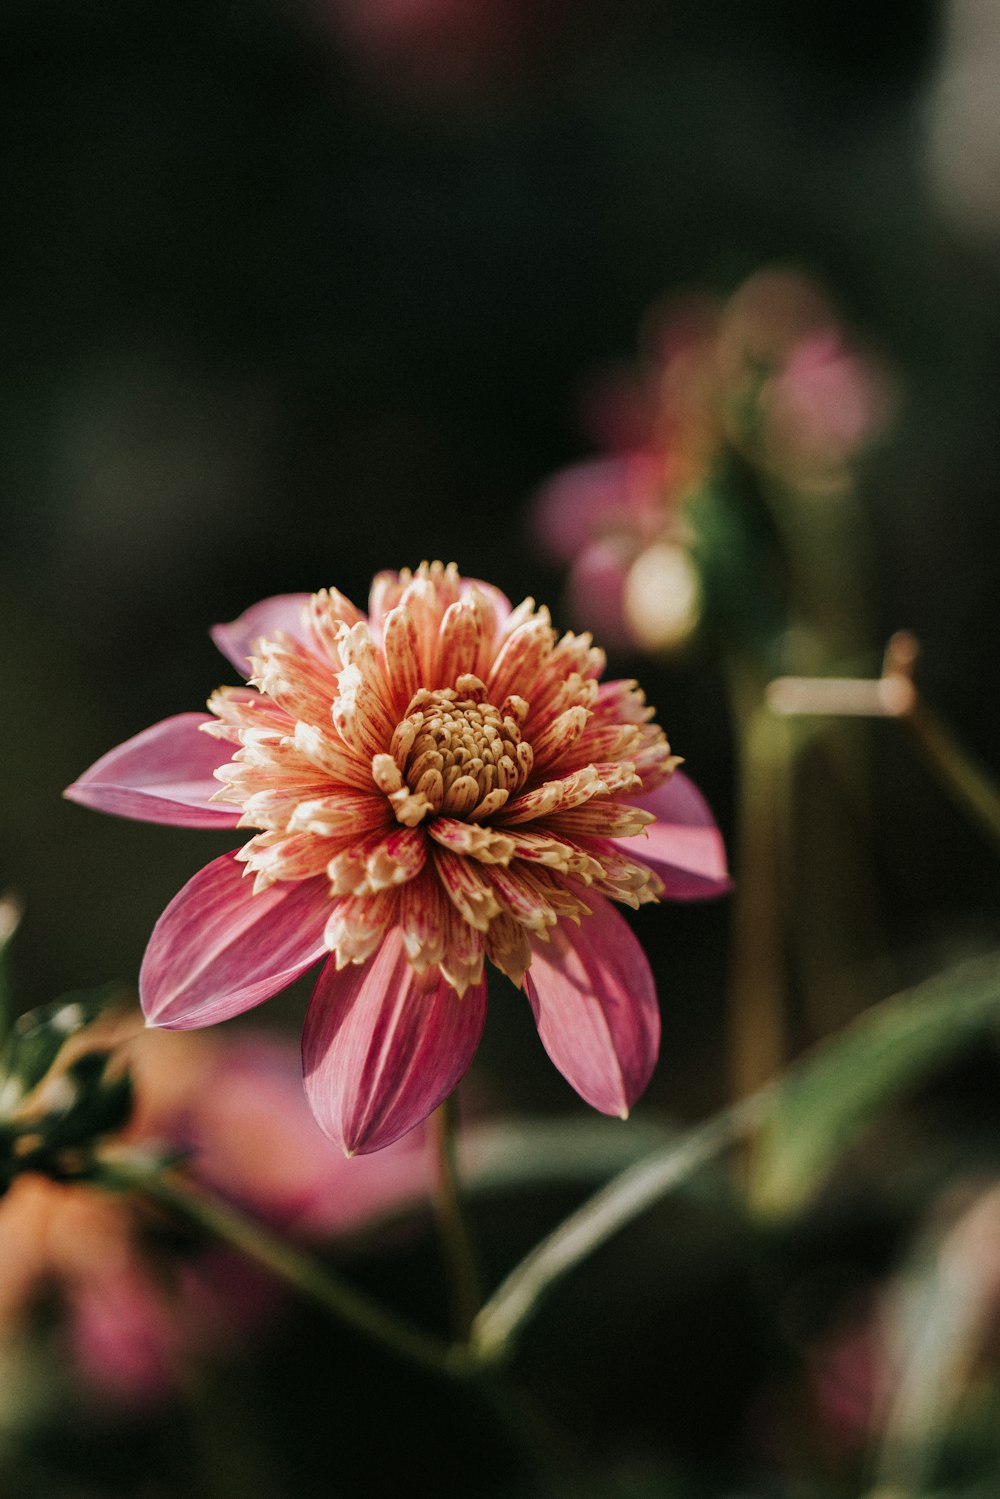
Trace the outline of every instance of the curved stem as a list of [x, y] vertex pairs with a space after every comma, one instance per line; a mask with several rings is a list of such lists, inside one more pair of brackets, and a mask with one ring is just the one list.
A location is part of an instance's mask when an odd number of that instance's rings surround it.
[[621, 1173], [560, 1224], [521, 1261], [480, 1310], [472, 1327], [471, 1349], [482, 1362], [501, 1362], [508, 1354], [519, 1331], [532, 1315], [544, 1295], [567, 1273], [654, 1202], [763, 1120], [773, 1103], [777, 1084], [770, 1084]]
[[945, 789], [993, 844], [1000, 849], [1000, 792], [992, 779], [973, 761], [944, 723], [918, 698], [908, 715], [902, 719], [917, 746]]
[[190, 1186], [176, 1172], [165, 1172], [159, 1163], [133, 1154], [101, 1159], [95, 1179], [97, 1184], [120, 1191], [138, 1190], [157, 1203], [236, 1248], [340, 1320], [408, 1362], [447, 1377], [468, 1378], [476, 1366], [464, 1348], [449, 1345], [402, 1320], [338, 1278], [313, 1259], [237, 1209]]
[[440, 1106], [432, 1117], [432, 1130], [437, 1161], [435, 1208], [451, 1292], [453, 1325], [456, 1335], [464, 1341], [468, 1335], [482, 1300], [474, 1250], [462, 1203], [457, 1154], [457, 1097], [452, 1093]]
[[926, 704], [913, 679], [919, 653], [919, 644], [910, 631], [900, 630], [891, 637], [886, 650], [882, 675], [876, 679], [784, 677], [770, 683], [765, 697], [773, 712], [783, 716], [817, 716], [891, 718], [901, 722], [945, 790], [995, 846], [1000, 846], [1000, 790], [991, 775], [973, 759], [942, 719]]

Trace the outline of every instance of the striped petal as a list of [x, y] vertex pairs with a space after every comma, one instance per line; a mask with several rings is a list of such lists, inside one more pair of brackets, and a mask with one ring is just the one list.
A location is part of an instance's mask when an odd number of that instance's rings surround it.
[[150, 1023], [170, 1029], [194, 1029], [224, 1020], [248, 1010], [289, 985], [324, 955], [323, 928], [331, 907], [325, 875], [297, 882], [279, 882], [256, 894], [234, 854], [227, 854], [207, 865], [183, 887], [167, 907], [154, 928], [143, 961], [140, 977], [140, 998]]
[[643, 950], [626, 922], [609, 902], [588, 892], [592, 913], [577, 927], [561, 921], [546, 943], [532, 941], [533, 955], [524, 982], [542, 1043], [555, 1066], [584, 1100], [603, 1113], [625, 1117], [648, 1083], [659, 1050], [660, 1020], [653, 977]]
[[627, 857], [650, 867], [664, 882], [663, 898], [677, 900], [713, 899], [727, 893], [733, 888], [728, 873], [724, 842], [705, 799], [691, 780], [676, 770], [668, 781], [649, 793], [630, 798], [632, 805], [654, 814], [656, 819], [639, 836], [613, 840]]
[[309, 644], [305, 619], [305, 607], [309, 604], [310, 594], [288, 594], [270, 597], [252, 606], [232, 622], [212, 626], [210, 632], [211, 638], [220, 651], [245, 678], [251, 674], [249, 657], [255, 653], [258, 642], [263, 638], [272, 639], [278, 631], [288, 635], [303, 644]]
[[333, 961], [325, 965], [312, 998], [303, 1033], [303, 1065], [306, 1093], [321, 1129], [349, 1154], [372, 1152], [392, 1143], [419, 1123], [452, 1091], [469, 1067], [480, 1038], [486, 1012], [486, 985], [481, 983], [460, 998], [437, 974], [418, 977], [408, 962], [398, 929], [390, 932], [375, 957], [362, 968], [352, 966], [338, 972]]
[[240, 812], [212, 801], [222, 789], [213, 772], [232, 759], [233, 746], [200, 731], [202, 725], [216, 723], [208, 714], [184, 713], [167, 719], [134, 736], [103, 756], [63, 793], [69, 800], [108, 813], [154, 823], [223, 829], [238, 826]]

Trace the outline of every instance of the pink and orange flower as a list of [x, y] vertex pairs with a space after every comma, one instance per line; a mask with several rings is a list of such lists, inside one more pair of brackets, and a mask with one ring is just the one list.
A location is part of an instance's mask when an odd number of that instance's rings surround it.
[[547, 611], [528, 599], [515, 609], [498, 589], [437, 563], [375, 578], [367, 617], [337, 590], [267, 599], [212, 636], [250, 685], [220, 689], [209, 701], [210, 713], [168, 718], [105, 755], [67, 791], [69, 798], [101, 810], [161, 823], [255, 829], [245, 846], [208, 864], [170, 903], [153, 931], [139, 980], [144, 1010], [153, 1025], [184, 1029], [228, 1019], [272, 996], [325, 957], [305, 1022], [303, 1058], [306, 1092], [321, 1128], [349, 1152], [378, 1150], [414, 1127], [453, 1090], [471, 1063], [485, 1020], [487, 959], [527, 993], [543, 1045], [558, 1069], [584, 1099], [603, 1112], [624, 1116], [649, 1081], [661, 1034], [654, 981], [642, 948], [612, 904], [712, 897], [728, 889], [723, 843], [703, 798], [685, 776], [635, 682], [601, 680], [605, 662], [589, 635], [556, 635]]

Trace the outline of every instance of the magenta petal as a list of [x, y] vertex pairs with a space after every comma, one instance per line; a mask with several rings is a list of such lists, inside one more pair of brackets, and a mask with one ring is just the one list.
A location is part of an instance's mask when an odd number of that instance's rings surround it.
[[676, 900], [710, 899], [727, 893], [733, 886], [728, 874], [725, 846], [707, 802], [691, 780], [676, 770], [669, 780], [651, 792], [628, 799], [635, 805], [655, 814], [657, 821], [646, 828], [644, 835], [612, 841], [629, 857], [648, 865], [665, 882], [664, 898]]
[[583, 917], [579, 928], [566, 921], [553, 928], [549, 942], [533, 942], [533, 956], [524, 982], [542, 1042], [554, 1065], [585, 1100], [603, 1113], [624, 1117], [645, 1088], [659, 1052], [660, 1020], [654, 981], [646, 956], [627, 923], [607, 900], [588, 891], [587, 900], [594, 914]]
[[147, 947], [140, 975], [140, 995], [145, 1014], [153, 1025], [179, 1029], [201, 1028], [244, 1012], [289, 985], [324, 954], [323, 929], [331, 908], [328, 881], [324, 875], [300, 882], [280, 882], [254, 895], [252, 878], [244, 878], [244, 865], [229, 853], [205, 866], [173, 899], [156, 924]]
[[210, 632], [211, 638], [218, 648], [245, 678], [250, 674], [249, 656], [254, 652], [258, 641], [263, 638], [273, 638], [276, 632], [288, 634], [301, 643], [308, 644], [308, 635], [303, 619], [303, 606], [308, 603], [309, 594], [288, 594], [270, 597], [252, 606], [232, 622], [212, 626]]
[[210, 828], [231, 828], [238, 825], [240, 811], [235, 807], [212, 803], [211, 798], [222, 789], [213, 772], [232, 758], [234, 746], [201, 732], [200, 725], [214, 721], [209, 714], [185, 713], [167, 719], [134, 736], [103, 756], [63, 793], [68, 799], [94, 809], [142, 821]]
[[303, 1069], [307, 1096], [321, 1129], [349, 1154], [372, 1152], [392, 1143], [424, 1119], [453, 1090], [470, 1065], [482, 1032], [486, 1009], [486, 984], [470, 988], [461, 999], [439, 975], [419, 977], [407, 961], [399, 931], [390, 930], [373, 960], [338, 972], [332, 960], [325, 965], [313, 995], [303, 1031]]

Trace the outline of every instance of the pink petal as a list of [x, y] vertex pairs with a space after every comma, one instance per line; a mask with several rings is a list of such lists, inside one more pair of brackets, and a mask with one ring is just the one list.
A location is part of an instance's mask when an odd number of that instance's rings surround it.
[[633, 523], [649, 506], [652, 495], [662, 516], [662, 505], [659, 501], [663, 475], [663, 459], [657, 454], [637, 451], [582, 462], [562, 470], [542, 488], [536, 500], [532, 525], [536, 537], [546, 552], [559, 561], [570, 561], [590, 541], [606, 530], [634, 529]]
[[630, 803], [655, 814], [657, 820], [637, 837], [612, 840], [627, 856], [652, 868], [665, 883], [665, 898], [676, 900], [711, 899], [728, 893], [733, 887], [728, 874], [725, 847], [707, 802], [691, 780], [676, 770], [669, 780], [652, 792], [629, 798]]
[[303, 621], [303, 606], [308, 603], [309, 594], [288, 594], [270, 597], [252, 606], [230, 623], [214, 625], [210, 631], [211, 638], [218, 648], [245, 678], [250, 674], [249, 658], [261, 638], [273, 638], [276, 632], [283, 632], [303, 644], [310, 645], [307, 629]]
[[452, 1091], [469, 1067], [480, 1038], [486, 1011], [486, 983], [470, 988], [461, 999], [435, 971], [421, 978], [407, 961], [400, 931], [390, 930], [377, 954], [364, 967], [351, 966], [338, 973], [332, 960], [324, 967], [311, 1002], [303, 1033], [303, 1066], [306, 1092], [320, 1128], [349, 1154], [371, 1152], [387, 1146], [417, 1125]]
[[498, 625], [502, 626], [513, 611], [513, 607], [509, 598], [498, 587], [478, 578], [463, 577], [460, 586], [460, 596], [464, 599], [469, 598], [474, 590], [486, 597], [494, 608]]
[[649, 1081], [659, 1051], [660, 1019], [653, 977], [644, 952], [627, 923], [608, 901], [588, 890], [586, 899], [594, 914], [583, 917], [579, 928], [564, 920], [553, 929], [548, 943], [534, 941], [531, 965], [525, 977], [525, 986], [543, 1045], [554, 1064], [583, 1099], [602, 1112], [624, 1118]]
[[233, 758], [233, 745], [200, 732], [200, 725], [215, 721], [209, 714], [187, 713], [171, 717], [138, 734], [104, 755], [63, 793], [68, 799], [94, 809], [130, 818], [164, 824], [217, 828], [235, 828], [241, 815], [239, 809], [210, 801], [222, 788], [213, 771]]
[[298, 882], [280, 882], [256, 894], [234, 854], [226, 854], [203, 868], [172, 900], [154, 927], [143, 961], [140, 977], [140, 998], [150, 1023], [170, 1029], [198, 1029], [244, 1012], [289, 985], [324, 954], [323, 929], [330, 912], [329, 883], [325, 875]]

